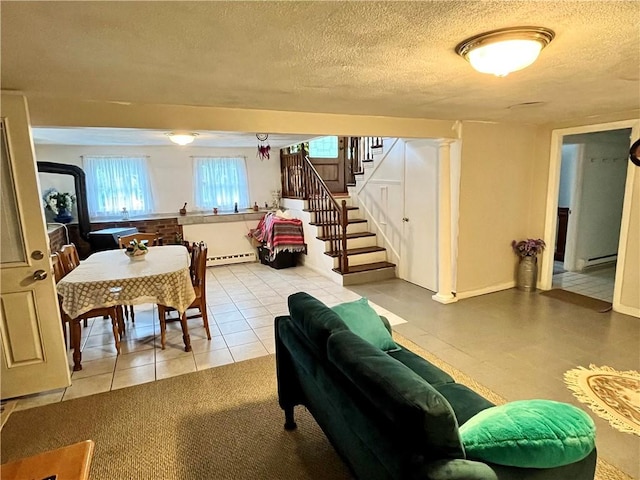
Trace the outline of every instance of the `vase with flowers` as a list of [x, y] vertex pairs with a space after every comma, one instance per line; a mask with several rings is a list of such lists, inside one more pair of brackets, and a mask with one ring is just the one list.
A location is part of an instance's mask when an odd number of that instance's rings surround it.
[[530, 239], [518, 241], [513, 240], [511, 244], [514, 251], [520, 258], [518, 266], [517, 281], [517, 288], [523, 291], [532, 292], [536, 292], [537, 276], [537, 255], [543, 251], [546, 245], [542, 239]]
[[50, 188], [44, 193], [43, 197], [45, 208], [55, 214], [54, 221], [65, 224], [71, 222], [73, 219], [71, 212], [72, 207], [76, 200], [75, 195], [67, 192], [59, 192], [54, 188]]

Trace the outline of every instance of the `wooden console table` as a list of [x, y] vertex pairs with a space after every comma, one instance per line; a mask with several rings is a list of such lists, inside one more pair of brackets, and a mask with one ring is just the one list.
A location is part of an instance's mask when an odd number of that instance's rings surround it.
[[94, 449], [94, 443], [91, 439], [65, 447], [15, 461], [0, 465], [0, 479], [5, 480], [87, 480], [89, 476], [90, 465]]

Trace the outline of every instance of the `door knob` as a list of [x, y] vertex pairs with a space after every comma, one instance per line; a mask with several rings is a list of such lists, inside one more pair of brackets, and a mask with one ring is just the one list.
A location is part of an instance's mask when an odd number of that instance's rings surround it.
[[33, 279], [37, 281], [39, 281], [43, 280], [47, 278], [47, 272], [46, 272], [43, 270], [36, 270], [33, 274]]
[[409, 218], [405, 217], [403, 217], [402, 220], [404, 222], [409, 222]]

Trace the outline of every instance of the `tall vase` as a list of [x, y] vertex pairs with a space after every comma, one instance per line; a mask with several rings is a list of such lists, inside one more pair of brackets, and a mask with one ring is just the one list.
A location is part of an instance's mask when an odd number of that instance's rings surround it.
[[67, 209], [62, 208], [61, 210], [60, 208], [58, 214], [54, 217], [54, 221], [65, 224], [70, 222], [74, 219], [70, 213]]
[[525, 256], [520, 259], [518, 267], [517, 280], [517, 289], [527, 292], [535, 292], [536, 290], [538, 268], [537, 267], [537, 256]]

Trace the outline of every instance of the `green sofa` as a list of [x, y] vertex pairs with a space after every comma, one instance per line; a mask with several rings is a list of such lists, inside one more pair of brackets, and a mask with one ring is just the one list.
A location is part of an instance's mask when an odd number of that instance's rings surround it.
[[[468, 460], [457, 429], [477, 413], [494, 405], [466, 386], [455, 382], [451, 376], [407, 349], [386, 353], [351, 332], [335, 312], [310, 295], [301, 292], [289, 296], [289, 315], [275, 318], [276, 357], [279, 403], [285, 414], [285, 429], [295, 429], [294, 407], [301, 404], [308, 409], [356, 478], [370, 480], [385, 479], [480, 480], [547, 480], [594, 479], [596, 450], [580, 461], [556, 468], [521, 468]], [[388, 322], [381, 316], [389, 330]]]

